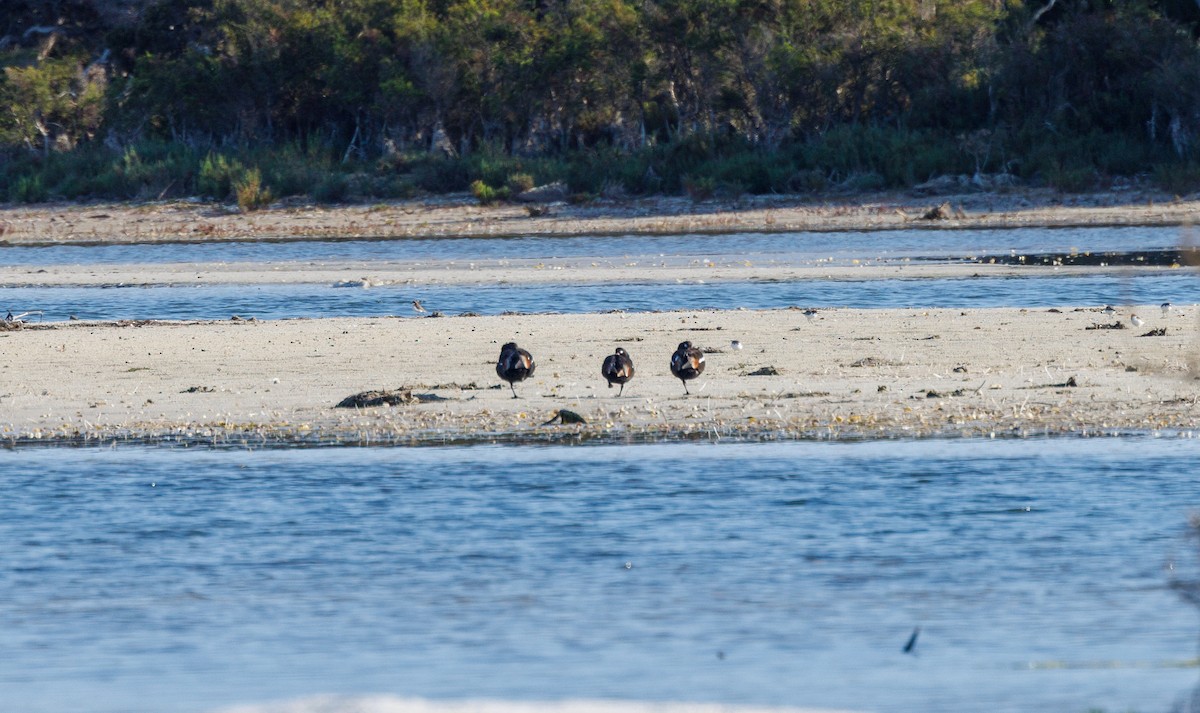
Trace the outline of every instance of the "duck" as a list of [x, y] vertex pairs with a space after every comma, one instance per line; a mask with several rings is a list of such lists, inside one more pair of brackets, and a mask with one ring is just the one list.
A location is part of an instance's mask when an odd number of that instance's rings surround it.
[[620, 385], [619, 398], [623, 393], [624, 385], [634, 377], [634, 367], [631, 359], [625, 349], [618, 347], [613, 354], [604, 359], [600, 373], [607, 379], [609, 389], [615, 383]]
[[703, 373], [705, 366], [705, 358], [702, 351], [692, 345], [690, 341], [683, 341], [671, 357], [670, 366], [671, 372], [682, 381], [685, 388], [685, 394], [689, 394], [686, 381], [696, 378]]
[[503, 345], [496, 367], [498, 376], [509, 383], [513, 394], [513, 399], [518, 398], [514, 384], [519, 381], [523, 381], [534, 373], [536, 365], [530, 353], [518, 347], [516, 343], [510, 342]]

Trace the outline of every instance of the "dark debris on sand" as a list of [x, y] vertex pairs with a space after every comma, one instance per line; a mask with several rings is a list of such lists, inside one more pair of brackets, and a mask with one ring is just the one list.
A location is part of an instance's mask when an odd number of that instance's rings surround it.
[[347, 397], [337, 404], [335, 408], [362, 408], [380, 406], [394, 406], [404, 404], [437, 402], [455, 400], [432, 393], [414, 393], [409, 389], [403, 389], [391, 390], [373, 390], [361, 392]]
[[336, 408], [357, 408], [387, 405], [392, 406], [417, 402], [418, 400], [409, 389], [399, 389], [395, 390], [373, 390], [361, 392], [347, 397], [337, 404]]
[[556, 423], [563, 424], [587, 424], [587, 420], [579, 414], [573, 411], [565, 409], [560, 409], [554, 413], [549, 420], [540, 425], [544, 426]]
[[775, 376], [780, 375], [780, 371], [773, 366], [766, 366], [745, 374], [747, 376]]

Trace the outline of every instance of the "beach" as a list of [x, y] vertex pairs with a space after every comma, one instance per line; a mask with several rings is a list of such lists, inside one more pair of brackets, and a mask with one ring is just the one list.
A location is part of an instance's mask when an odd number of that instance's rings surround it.
[[[285, 442], [352, 443], [558, 442], [583, 440], [636, 441], [685, 438], [814, 439], [1081, 434], [1196, 429], [1196, 312], [1151, 319], [1145, 330], [1088, 328], [1118, 321], [1090, 307], [1071, 310], [822, 310], [810, 319], [797, 310], [327, 319], [177, 323], [62, 323], [0, 333], [4, 380], [0, 437], [7, 442], [138, 440], [236, 444]], [[515, 341], [534, 355], [537, 371], [513, 393], [493, 369], [503, 342]], [[684, 339], [706, 350], [706, 371], [687, 388], [668, 371], [669, 356]], [[636, 374], [619, 398], [600, 376], [601, 361], [619, 345], [634, 359]], [[371, 407], [335, 407], [346, 398], [369, 389], [410, 392], [409, 402]], [[546, 423], [563, 408], [583, 416], [585, 424]], [[1166, 328], [1165, 337], [1138, 336], [1157, 325]]]
[[[394, 317], [258, 320], [243, 316], [203, 322], [37, 322], [0, 333], [0, 440], [10, 443], [131, 441], [231, 444], [313, 443], [616, 442], [676, 439], [836, 439], [1186, 432], [1196, 429], [1198, 308], [1184, 306], [1162, 315], [1157, 305], [1124, 305], [1112, 316], [1091, 305], [1046, 309], [823, 309], [807, 317], [801, 309], [616, 312], [573, 315], [547, 313], [442, 317], [398, 305]], [[427, 285], [572, 284], [660, 281], [777, 280], [1021, 274], [1021, 270], [1104, 270], [1091, 268], [951, 264], [834, 266], [817, 270], [736, 260], [639, 262], [570, 260], [497, 260], [475, 263], [447, 260], [416, 263], [76, 265], [0, 267], [0, 285], [271, 284], [295, 282]], [[465, 205], [278, 209], [259, 214], [218, 216], [208, 239], [484, 234], [500, 226], [519, 234], [592, 234], [695, 230], [871, 229], [912, 224], [900, 215], [940, 199], [908, 196], [904, 204], [858, 202], [854, 208], [804, 205], [687, 212], [672, 198], [656, 217], [638, 218], [636, 201], [607, 216], [531, 219], [519, 205], [486, 209]], [[164, 206], [85, 206], [0, 210], [8, 244], [192, 241], [202, 205]], [[1023, 225], [1169, 224], [1186, 233], [1196, 202], [1104, 204], [1094, 196], [1074, 208], [1007, 194], [989, 198], [1005, 212], [977, 213], [956, 223], [986, 228], [991, 220]], [[511, 340], [532, 352], [538, 369], [512, 393], [494, 370], [501, 345]], [[670, 354], [685, 339], [705, 350], [707, 369], [686, 387], [668, 371]], [[619, 399], [600, 376], [600, 363], [619, 345], [631, 353], [637, 372]], [[370, 390], [396, 391], [394, 405], [337, 407], [345, 398]], [[563, 409], [582, 416], [584, 424], [551, 419]], [[1138, 329], [1128, 319], [1135, 311], [1146, 320]]]

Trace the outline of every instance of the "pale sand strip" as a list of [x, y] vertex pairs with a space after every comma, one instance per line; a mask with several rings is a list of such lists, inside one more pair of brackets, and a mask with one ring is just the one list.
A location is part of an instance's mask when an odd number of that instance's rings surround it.
[[[1163, 318], [1156, 306], [1135, 309], [1148, 321], [1143, 329], [1085, 330], [1090, 324], [1117, 321], [1090, 307], [1082, 310], [823, 310], [811, 322], [797, 310], [426, 318], [378, 318], [137, 325], [75, 323], [0, 333], [0, 440], [178, 438], [239, 444], [282, 441], [434, 443], [482, 440], [652, 440], [662, 438], [839, 438], [950, 435], [1022, 435], [1197, 429], [1195, 360], [1199, 311]], [[500, 346], [511, 339], [533, 352], [538, 364], [536, 376], [517, 387], [522, 398], [515, 401], [493, 372]], [[667, 369], [669, 354], [684, 339], [721, 351], [708, 355], [708, 369], [686, 395]], [[362, 390], [401, 387], [447, 400], [391, 407], [335, 409], [337, 401]], [[598, 375], [601, 361], [617, 344], [628, 348], [638, 373], [619, 400]], [[587, 426], [540, 425], [563, 407], [585, 416]], [[1167, 337], [1135, 336], [1158, 325], [1167, 327]], [[765, 366], [778, 369], [778, 376], [749, 376]], [[742, 340], [746, 348], [733, 352], [730, 339]]]
[[[260, 263], [95, 264], [82, 265], [0, 266], [0, 287], [53, 286], [184, 286], [254, 284], [320, 284], [333, 286], [400, 287], [483, 285], [688, 283], [693, 284], [724, 282], [783, 282], [803, 280], [869, 280], [903, 278], [1017, 277], [1092, 274], [1144, 274], [1171, 272], [1173, 267], [1003, 265], [999, 264], [858, 261], [854, 264], [825, 264], [781, 265], [746, 259], [689, 259], [681, 261], [614, 260], [609, 258], [549, 259], [536, 260], [323, 262], [318, 265], [292, 262]], [[399, 303], [397, 315], [406, 309], [405, 303]], [[35, 305], [21, 305], [22, 310], [39, 308]]]
[[484, 700], [438, 701], [411, 699], [380, 695], [351, 697], [341, 696], [319, 696], [289, 701], [224, 708], [214, 713], [838, 713], [830, 709], [799, 708], [795, 707], [781, 708], [705, 703], [585, 700], [568, 700], [551, 702]]

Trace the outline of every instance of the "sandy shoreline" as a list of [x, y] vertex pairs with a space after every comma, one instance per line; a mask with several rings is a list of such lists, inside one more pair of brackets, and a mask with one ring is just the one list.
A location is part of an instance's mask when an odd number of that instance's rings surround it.
[[[1047, 189], [1025, 189], [1008, 193], [967, 193], [947, 195], [916, 195], [908, 191], [848, 196], [746, 196], [735, 200], [695, 202], [686, 198], [668, 197], [553, 205], [546, 216], [532, 217], [522, 205], [481, 206], [468, 195], [330, 207], [295, 201], [244, 215], [231, 206], [203, 202], [179, 201], [139, 204], [71, 204], [0, 207], [0, 246], [107, 243], [199, 242], [223, 240], [277, 240], [327, 238], [484, 237], [874, 230], [1096, 226], [1111, 225], [1191, 225], [1200, 213], [1200, 196], [1177, 197], [1148, 190], [1132, 189], [1082, 195], [1063, 195]], [[944, 203], [951, 205], [951, 218], [925, 221], [923, 213]]]
[[[0, 333], [0, 442], [174, 442], [249, 445], [298, 443], [629, 442], [692, 439], [834, 439], [1177, 432], [1198, 429], [1197, 308], [1163, 318], [1148, 305], [1143, 329], [1087, 329], [1120, 320], [1091, 307], [1058, 311], [1009, 309], [945, 310], [822, 310], [812, 321], [796, 310], [423, 318], [382, 318], [130, 324], [57, 324]], [[500, 345], [510, 339], [529, 349], [539, 364], [534, 378], [519, 385], [516, 401], [493, 372]], [[685, 338], [710, 350], [707, 370], [687, 394], [666, 368], [670, 353]], [[600, 361], [620, 344], [633, 355], [638, 374], [620, 399], [599, 376]], [[419, 402], [358, 409], [333, 407], [343, 398], [368, 389], [409, 389]], [[564, 407], [585, 417], [586, 425], [543, 424]], [[1166, 337], [1137, 336], [1154, 327], [1166, 327]], [[733, 338], [745, 344], [740, 352], [730, 348]]]

